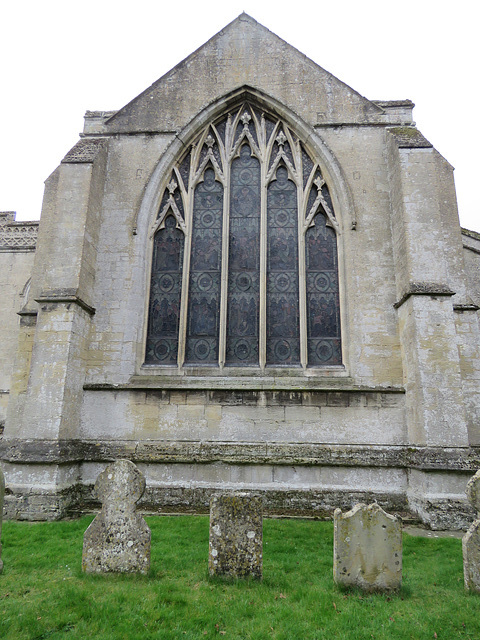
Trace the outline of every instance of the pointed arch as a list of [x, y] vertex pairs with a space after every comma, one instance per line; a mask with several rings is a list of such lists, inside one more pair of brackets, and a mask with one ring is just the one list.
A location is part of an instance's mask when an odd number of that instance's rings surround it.
[[[169, 218], [175, 219], [177, 228], [185, 234], [178, 332], [178, 349], [176, 365], [257, 366], [333, 366], [342, 364], [341, 346], [338, 241], [353, 210], [350, 195], [338, 164], [323, 141], [294, 115], [256, 91], [244, 88], [205, 109], [171, 144], [154, 171], [146, 190], [137, 220], [137, 239], [156, 236]], [[152, 294], [151, 290], [146, 342], [152, 354]], [[318, 247], [333, 254], [321, 264], [314, 257]], [[155, 364], [150, 354], [144, 363]]]

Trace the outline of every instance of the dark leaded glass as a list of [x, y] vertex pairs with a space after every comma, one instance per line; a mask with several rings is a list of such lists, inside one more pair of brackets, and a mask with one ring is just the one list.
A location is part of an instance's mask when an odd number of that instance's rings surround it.
[[286, 156], [292, 165], [293, 166], [295, 165], [292, 152], [289, 142], [287, 140], [283, 146], [284, 151]]
[[165, 227], [155, 234], [154, 242], [148, 328], [145, 363], [154, 364], [177, 365], [179, 316], [180, 312], [181, 286], [183, 259], [184, 236], [182, 231], [176, 228], [176, 219], [170, 214], [165, 221]]
[[331, 198], [328, 188], [326, 184], [325, 183], [322, 187], [321, 192], [324, 199], [330, 209], [331, 214], [332, 213], [333, 217], [335, 217], [335, 215]]
[[302, 145], [301, 150], [302, 148], [302, 153], [303, 175], [303, 185], [305, 189], [309, 177], [313, 168], [313, 163], [308, 154]]
[[216, 181], [213, 169], [209, 168], [204, 173], [204, 181], [196, 187], [194, 196], [192, 240], [187, 321], [186, 362], [198, 364], [217, 364], [218, 358], [221, 257], [223, 206], [223, 186]]
[[231, 171], [230, 222], [229, 251], [229, 273], [227, 309], [226, 363], [232, 365], [258, 364], [259, 360], [258, 346], [259, 334], [259, 274], [260, 252], [260, 168], [259, 161], [251, 155], [250, 147], [245, 144], [240, 151], [240, 157], [233, 161]]
[[299, 330], [299, 295], [298, 272], [298, 225], [296, 185], [288, 179], [287, 169], [282, 166], [277, 169], [276, 180], [269, 185], [267, 200], [268, 243], [267, 260], [267, 363], [283, 365], [300, 364]]
[[174, 200], [180, 212], [183, 219], [185, 219], [185, 215], [184, 211], [183, 200], [180, 192], [178, 188], [177, 188], [173, 194]]
[[217, 163], [220, 168], [222, 168], [222, 162], [220, 152], [217, 144], [215, 143], [212, 147], [213, 154]]
[[170, 195], [168, 189], [165, 189], [161, 202], [157, 215], [157, 220], [164, 209], [168, 202]]
[[222, 142], [225, 143], [225, 134], [226, 130], [227, 118], [225, 118], [215, 125], [215, 126]]
[[340, 315], [336, 234], [332, 228], [326, 226], [326, 217], [320, 213], [314, 219], [314, 226], [309, 228], [306, 234], [306, 265], [308, 352], [308, 365], [341, 365]]
[[280, 149], [280, 148], [277, 142], [275, 141], [273, 145], [272, 150], [270, 157], [269, 164], [269, 170], [271, 169], [274, 164]]
[[201, 150], [198, 162], [198, 165], [201, 166], [205, 159], [208, 153], [209, 147], [205, 144], [204, 144]]
[[266, 131], [266, 135], [267, 143], [268, 143], [275, 127], [276, 122], [275, 122], [266, 116], [265, 119]]
[[185, 190], [188, 190], [189, 181], [189, 177], [191, 157], [190, 151], [180, 164], [179, 171], [182, 178]]

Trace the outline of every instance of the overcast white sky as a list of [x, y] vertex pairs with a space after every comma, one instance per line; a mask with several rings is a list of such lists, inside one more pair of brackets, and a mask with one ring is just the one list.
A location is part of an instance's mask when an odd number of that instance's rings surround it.
[[450, 2], [427, 0], [400, 3], [389, 0], [338, 0], [331, 2], [296, 0], [290, 3], [266, 0], [247, 1], [187, 0], [172, 2], [145, 0], [28, 0], [0, 3], [0, 88], [1, 151], [0, 156], [0, 210], [17, 210], [17, 220], [39, 219], [44, 181], [78, 139], [85, 111], [119, 109], [244, 11], [369, 99], [412, 99], [415, 103], [414, 118], [420, 130], [454, 167], [461, 225], [480, 232], [480, 207], [477, 191], [480, 175], [480, 130], [477, 111], [480, 100], [478, 15], [472, 0]]

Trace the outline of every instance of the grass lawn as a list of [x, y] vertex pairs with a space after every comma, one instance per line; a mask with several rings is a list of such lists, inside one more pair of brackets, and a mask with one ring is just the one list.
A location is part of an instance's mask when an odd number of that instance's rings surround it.
[[480, 639], [480, 596], [464, 592], [461, 543], [458, 539], [404, 537], [402, 591], [395, 595], [365, 595], [357, 591], [343, 592], [334, 585], [332, 575], [333, 523], [298, 520], [264, 520], [264, 582], [246, 581], [228, 582], [208, 578], [208, 516], [146, 517], [152, 532], [151, 570], [149, 576], [103, 575], [84, 575], [81, 570], [82, 535], [92, 518], [86, 517], [76, 521], [47, 523], [4, 522], [2, 535], [4, 571], [0, 578], [0, 636], [1, 640], [88, 639], [117, 640], [162, 638], [309, 639], [340, 639], [344, 640], [397, 639], [429, 640]]

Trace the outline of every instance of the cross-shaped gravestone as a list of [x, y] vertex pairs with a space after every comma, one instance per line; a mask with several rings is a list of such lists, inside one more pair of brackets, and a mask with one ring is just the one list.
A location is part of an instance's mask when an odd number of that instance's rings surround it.
[[465, 588], [480, 593], [480, 471], [477, 471], [475, 475], [469, 481], [466, 489], [467, 497], [477, 513], [476, 518], [467, 532], [464, 536], [462, 541], [464, 576]]
[[144, 519], [136, 511], [136, 504], [145, 491], [145, 478], [134, 464], [128, 460], [118, 460], [111, 464], [98, 476], [95, 486], [95, 493], [102, 503], [101, 513], [94, 519], [84, 534], [82, 561], [82, 569], [88, 573], [119, 572], [133, 572], [147, 573], [150, 565], [150, 552], [151, 532]]
[[334, 511], [334, 579], [337, 584], [359, 587], [366, 591], [383, 591], [401, 588], [402, 576], [402, 539], [400, 519], [384, 512], [379, 505], [374, 503], [370, 505], [358, 504], [351, 510], [343, 515], [340, 509]]

